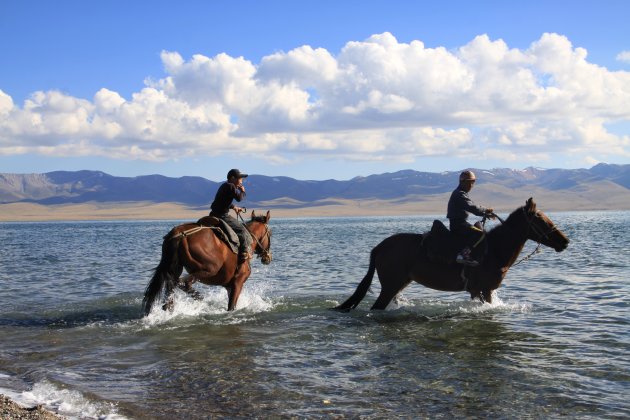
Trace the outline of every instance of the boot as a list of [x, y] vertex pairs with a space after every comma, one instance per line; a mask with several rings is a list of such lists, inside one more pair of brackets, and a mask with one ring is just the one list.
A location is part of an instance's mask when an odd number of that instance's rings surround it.
[[456, 259], [456, 263], [474, 267], [479, 265], [479, 263], [471, 257], [471, 252], [470, 248], [466, 247], [457, 255]]
[[238, 263], [239, 265], [244, 263], [248, 261], [251, 257], [250, 253], [245, 249], [241, 249], [243, 250], [239, 250], [238, 259]]

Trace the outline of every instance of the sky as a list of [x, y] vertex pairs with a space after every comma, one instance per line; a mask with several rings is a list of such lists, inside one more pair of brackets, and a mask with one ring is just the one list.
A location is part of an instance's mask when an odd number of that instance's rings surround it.
[[59, 170], [98, 170], [117, 176], [160, 174], [173, 177], [201, 176], [218, 182], [233, 167], [248, 173], [302, 179], [343, 179], [408, 169], [429, 172], [456, 171], [467, 168], [589, 168], [598, 163], [630, 164], [630, 2], [624, 0], [484, 1], [328, 1], [158, 1], [68, 1], [0, 0], [0, 173], [41, 173]]

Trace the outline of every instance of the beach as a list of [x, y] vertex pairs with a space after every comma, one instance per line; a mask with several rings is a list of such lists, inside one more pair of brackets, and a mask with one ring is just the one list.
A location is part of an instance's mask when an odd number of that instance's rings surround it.
[[12, 420], [16, 419], [31, 420], [55, 420], [62, 419], [64, 418], [44, 409], [41, 405], [30, 408], [26, 408], [16, 403], [6, 396], [0, 394], [0, 418], [4, 420]]
[[[23, 202], [0, 204], [0, 222], [94, 220], [196, 220], [208, 214], [209, 206], [193, 206], [172, 202], [157, 203], [137, 201], [139, 202], [91, 202], [76, 204], [42, 205], [37, 203]], [[444, 215], [450, 193], [444, 194], [408, 196], [390, 200], [374, 199], [353, 200], [340, 198], [333, 198], [307, 203], [282, 199], [256, 203], [243, 203], [250, 211], [254, 209], [258, 214], [270, 210], [273, 218], [382, 216]], [[494, 208], [495, 212], [506, 214], [524, 204], [527, 198], [533, 197], [540, 207], [547, 212], [572, 211], [607, 211], [630, 210], [630, 194], [603, 193], [599, 191], [569, 192], [552, 192], [540, 189], [516, 190], [498, 189], [483, 186], [475, 190], [474, 196], [475, 202]]]

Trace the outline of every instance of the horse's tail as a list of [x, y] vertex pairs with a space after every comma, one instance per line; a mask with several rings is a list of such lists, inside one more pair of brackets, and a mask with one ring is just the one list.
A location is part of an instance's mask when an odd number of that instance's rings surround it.
[[371, 251], [369, 267], [368, 271], [361, 282], [359, 284], [353, 295], [340, 305], [334, 308], [335, 310], [346, 311], [356, 308], [365, 296], [371, 285], [375, 271], [375, 254], [376, 248]]
[[178, 249], [181, 238], [173, 238], [171, 232], [164, 237], [161, 260], [155, 269], [154, 274], [146, 288], [142, 304], [144, 314], [148, 316], [156, 299], [161, 297], [163, 290], [169, 298], [176, 286], [179, 275], [182, 269], [178, 255]]

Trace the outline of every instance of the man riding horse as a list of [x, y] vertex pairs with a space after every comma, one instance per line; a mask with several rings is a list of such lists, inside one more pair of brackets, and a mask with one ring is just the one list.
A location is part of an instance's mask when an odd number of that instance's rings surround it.
[[241, 173], [239, 169], [231, 169], [227, 175], [227, 181], [220, 186], [211, 207], [210, 217], [211, 216], [224, 220], [235, 232], [239, 239], [239, 244], [238, 263], [239, 265], [249, 260], [251, 257], [250, 251], [252, 244], [252, 239], [250, 234], [246, 232], [246, 228], [235, 218], [229, 214], [231, 208], [238, 214], [244, 210], [233, 204], [233, 200], [239, 202], [246, 197], [245, 188], [242, 183], [243, 179], [249, 176], [247, 174]]
[[467, 221], [469, 213], [479, 216], [486, 216], [494, 219], [492, 208], [485, 208], [477, 205], [472, 201], [468, 195], [472, 188], [476, 180], [475, 174], [471, 170], [466, 170], [461, 173], [459, 177], [459, 185], [452, 193], [448, 203], [447, 214], [450, 224], [450, 230], [464, 240], [466, 245], [456, 257], [456, 263], [472, 266], [476, 266], [480, 263], [471, 257], [472, 249], [481, 239], [483, 232], [480, 225], [472, 225]]

